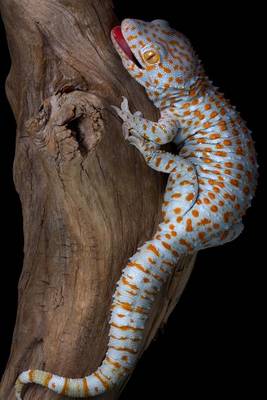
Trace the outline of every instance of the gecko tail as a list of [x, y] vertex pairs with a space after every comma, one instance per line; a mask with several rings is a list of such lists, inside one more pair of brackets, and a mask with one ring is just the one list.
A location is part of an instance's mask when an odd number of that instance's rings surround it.
[[39, 384], [39, 385], [49, 389], [54, 392], [59, 394], [64, 395], [71, 397], [81, 398], [92, 397], [103, 393], [108, 389], [103, 379], [101, 382], [101, 376], [96, 372], [88, 376], [83, 378], [79, 378], [75, 379], [62, 377], [45, 371], [37, 370], [29, 370], [21, 373], [17, 379], [15, 385], [15, 390], [16, 400], [22, 400], [23, 391], [25, 386], [30, 383]]
[[[169, 244], [165, 243], [168, 248], [168, 253], [164, 252], [165, 246], [157, 239], [153, 239], [139, 248], [137, 252], [132, 256], [124, 269], [116, 287], [111, 308], [109, 339], [107, 352], [100, 366], [90, 375], [78, 379], [64, 377], [40, 370], [28, 370], [21, 373], [18, 378], [15, 385], [16, 400], [22, 400], [24, 386], [31, 383], [38, 384], [56, 393], [70, 397], [83, 398], [98, 396], [112, 389], [116, 386], [120, 386], [137, 363], [144, 336], [145, 325], [156, 298], [162, 287], [176, 266], [178, 254]], [[174, 242], [175, 237], [171, 238]]]

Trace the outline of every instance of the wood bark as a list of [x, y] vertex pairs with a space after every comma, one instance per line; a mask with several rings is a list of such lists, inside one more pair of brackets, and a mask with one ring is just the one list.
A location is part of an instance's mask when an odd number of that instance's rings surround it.
[[[147, 118], [156, 119], [157, 113], [142, 89], [123, 68], [110, 42], [110, 29], [117, 23], [110, 0], [0, 0], [0, 10], [5, 25], [12, 61], [12, 65], [6, 84], [7, 95], [17, 122], [16, 152], [14, 166], [14, 181], [22, 203], [24, 231], [24, 263], [19, 285], [19, 304], [10, 357], [1, 383], [0, 396], [1, 400], [14, 400], [14, 382], [20, 372], [29, 368], [38, 368], [71, 377], [79, 377], [94, 371], [99, 365], [105, 354], [108, 338], [110, 306], [115, 284], [128, 259], [144, 241], [151, 237], [161, 218], [161, 204], [166, 177], [149, 169], [139, 153], [125, 142], [121, 133], [121, 122], [112, 112], [110, 104], [120, 105], [122, 94], [129, 99], [132, 111], [142, 110]], [[180, 296], [193, 267], [194, 256], [183, 258], [158, 299], [147, 327], [144, 349], [148, 346], [161, 324], [165, 322]], [[35, 385], [29, 387], [24, 398], [30, 400], [64, 398]], [[98, 397], [102, 399], [117, 399], [120, 393], [116, 390]]]

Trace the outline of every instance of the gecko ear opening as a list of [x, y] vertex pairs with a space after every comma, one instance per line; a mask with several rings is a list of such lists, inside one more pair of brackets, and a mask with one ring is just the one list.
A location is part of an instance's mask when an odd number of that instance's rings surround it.
[[157, 25], [155, 24], [160, 24], [160, 26], [164, 27], [168, 27], [170, 26], [168, 21], [161, 19], [156, 19], [154, 20], [150, 23]]

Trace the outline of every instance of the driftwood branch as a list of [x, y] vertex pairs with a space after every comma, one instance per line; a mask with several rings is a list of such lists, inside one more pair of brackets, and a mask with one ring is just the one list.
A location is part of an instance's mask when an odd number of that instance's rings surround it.
[[[76, 377], [88, 374], [98, 367], [106, 352], [110, 304], [115, 285], [127, 260], [143, 242], [151, 237], [161, 217], [160, 208], [166, 177], [149, 169], [138, 152], [123, 140], [120, 121], [111, 113], [110, 104], [120, 104], [122, 94], [128, 97], [132, 110], [142, 110], [149, 119], [157, 119], [156, 111], [147, 99], [143, 90], [127, 74], [114, 51], [109, 36], [110, 30], [116, 23], [111, 1], [83, 0], [0, 0], [0, 10], [5, 25], [12, 62], [12, 66], [6, 85], [8, 98], [17, 121], [17, 136], [14, 175], [15, 184], [22, 203], [24, 228], [24, 265], [19, 284], [19, 305], [10, 358], [0, 387], [0, 399], [14, 400], [14, 382], [20, 371], [30, 368], [45, 369], [61, 375]], [[146, 334], [145, 346], [148, 346], [161, 324], [165, 322], [182, 292], [193, 266], [194, 256], [183, 259], [161, 294], [155, 307]], [[52, 399], [63, 398], [36, 386], [32, 386], [26, 391], [25, 400]], [[100, 396], [104, 399], [117, 399], [120, 393], [113, 392]]]

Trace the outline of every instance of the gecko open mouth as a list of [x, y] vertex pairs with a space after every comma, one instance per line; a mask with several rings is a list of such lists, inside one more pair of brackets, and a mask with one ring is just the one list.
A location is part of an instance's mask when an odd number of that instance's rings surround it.
[[113, 27], [112, 31], [112, 36], [128, 58], [137, 65], [138, 68], [143, 68], [131, 50], [123, 35], [120, 25]]

